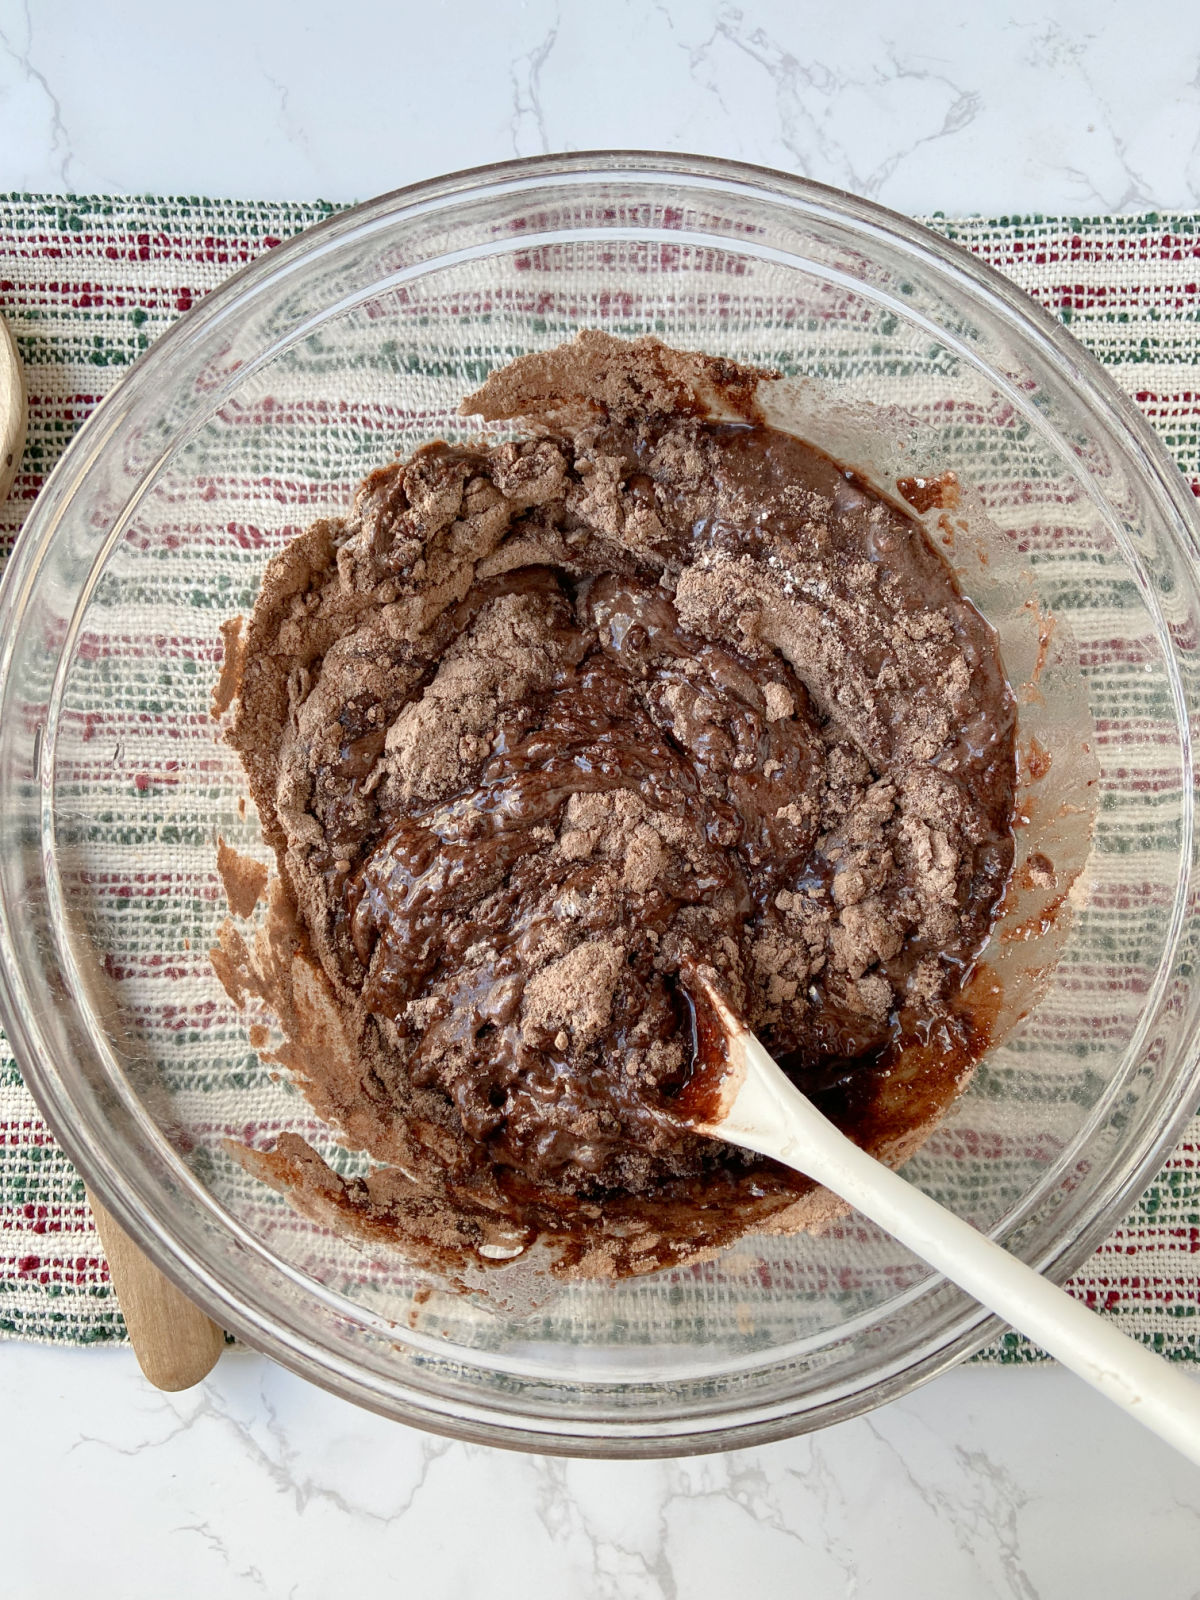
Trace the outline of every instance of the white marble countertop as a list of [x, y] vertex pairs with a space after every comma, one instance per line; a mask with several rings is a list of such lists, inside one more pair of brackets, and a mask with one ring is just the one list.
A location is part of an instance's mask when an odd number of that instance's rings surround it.
[[[671, 1463], [588, 1464], [518, 1456], [436, 1440], [352, 1409], [254, 1356], [230, 1353], [200, 1389], [170, 1398], [147, 1388], [129, 1352], [59, 1350], [0, 1344], [4, 1600], [82, 1588], [95, 1600], [257, 1595], [319, 1600], [365, 1583], [445, 1600], [485, 1593], [490, 1599], [723, 1600], [730, 1594], [880, 1597], [1177, 1600], [1200, 1595], [1200, 1475], [1060, 1370], [963, 1369], [868, 1418], [774, 1447]], [[942, 0], [865, 0], [826, 9], [784, 0], [500, 4], [461, 0], [459, 6], [212, 0], [200, 11], [141, 0], [0, 0], [0, 188], [354, 199], [453, 168], [551, 149], [626, 146], [703, 151], [796, 170], [913, 212], [1110, 211], [1200, 207], [1200, 10], [1182, 0], [1048, 0], [951, 7]]]

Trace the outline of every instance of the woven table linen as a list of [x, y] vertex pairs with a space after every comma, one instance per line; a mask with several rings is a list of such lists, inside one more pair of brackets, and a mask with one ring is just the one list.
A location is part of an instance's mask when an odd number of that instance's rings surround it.
[[[0, 195], [0, 313], [8, 320], [25, 364], [30, 410], [25, 456], [9, 500], [0, 509], [0, 562], [6, 555], [44, 479], [81, 422], [166, 326], [239, 266], [338, 209], [332, 204]], [[925, 219], [931, 227], [975, 252], [1018, 284], [1070, 328], [1144, 411], [1200, 497], [1200, 215], [1159, 214], [1140, 217]], [[76, 1345], [125, 1341], [125, 1331], [79, 1178], [44, 1125], [0, 1036], [0, 1336]], [[1200, 1361], [1200, 1117], [1194, 1117], [1181, 1143], [1129, 1216], [1071, 1281], [1072, 1292], [1175, 1360]], [[1007, 1335], [978, 1359], [1015, 1363], [1037, 1359], [1039, 1353], [1016, 1335]]]

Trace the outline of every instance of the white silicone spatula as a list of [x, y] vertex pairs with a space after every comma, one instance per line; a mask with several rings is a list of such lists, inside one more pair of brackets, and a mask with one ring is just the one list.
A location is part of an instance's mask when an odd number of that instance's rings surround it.
[[689, 1085], [680, 1103], [682, 1117], [696, 1131], [768, 1156], [814, 1179], [845, 1200], [1196, 1463], [1200, 1465], [1200, 1385], [1122, 1333], [849, 1140], [787, 1078], [754, 1035], [747, 1031], [702, 974], [688, 977], [699, 1009], [706, 1002], [716, 1022], [718, 1050], [698, 1066], [699, 1090]]

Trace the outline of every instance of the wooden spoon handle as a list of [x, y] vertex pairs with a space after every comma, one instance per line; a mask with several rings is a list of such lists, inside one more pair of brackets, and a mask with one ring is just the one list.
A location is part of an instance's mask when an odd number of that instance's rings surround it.
[[[107, 1258], [111, 1276], [139, 1365], [149, 1381], [162, 1390], [178, 1391], [195, 1385], [213, 1368], [224, 1346], [224, 1333], [149, 1261], [101, 1204], [89, 1193], [89, 1201]], [[0, 316], [0, 502], [7, 494], [20, 462], [25, 437], [27, 408], [23, 369], [9, 328]]]
[[224, 1347], [224, 1333], [149, 1261], [100, 1202], [89, 1192], [88, 1199], [109, 1264], [110, 1273], [139, 1365], [150, 1383], [165, 1391], [179, 1391], [197, 1384], [213, 1368]]
[[[139, 1365], [149, 1381], [162, 1390], [178, 1391], [195, 1385], [212, 1369], [224, 1347], [224, 1333], [149, 1261], [101, 1204], [89, 1193], [89, 1201], [109, 1264], [110, 1273]], [[19, 466], [25, 437], [27, 406], [23, 370], [10, 330], [0, 316], [0, 501], [4, 501]]]
[[27, 405], [22, 365], [9, 329], [0, 316], [0, 503], [6, 498], [20, 463], [25, 438]]

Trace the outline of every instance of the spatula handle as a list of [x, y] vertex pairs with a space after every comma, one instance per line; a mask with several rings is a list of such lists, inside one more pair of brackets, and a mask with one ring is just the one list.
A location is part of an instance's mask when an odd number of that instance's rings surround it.
[[1200, 1465], [1200, 1384], [1123, 1333], [846, 1138], [787, 1078], [753, 1035], [739, 1031], [732, 1042], [745, 1050], [745, 1076], [725, 1116], [707, 1131], [785, 1163], [826, 1186], [1000, 1316], [1193, 1461]]

